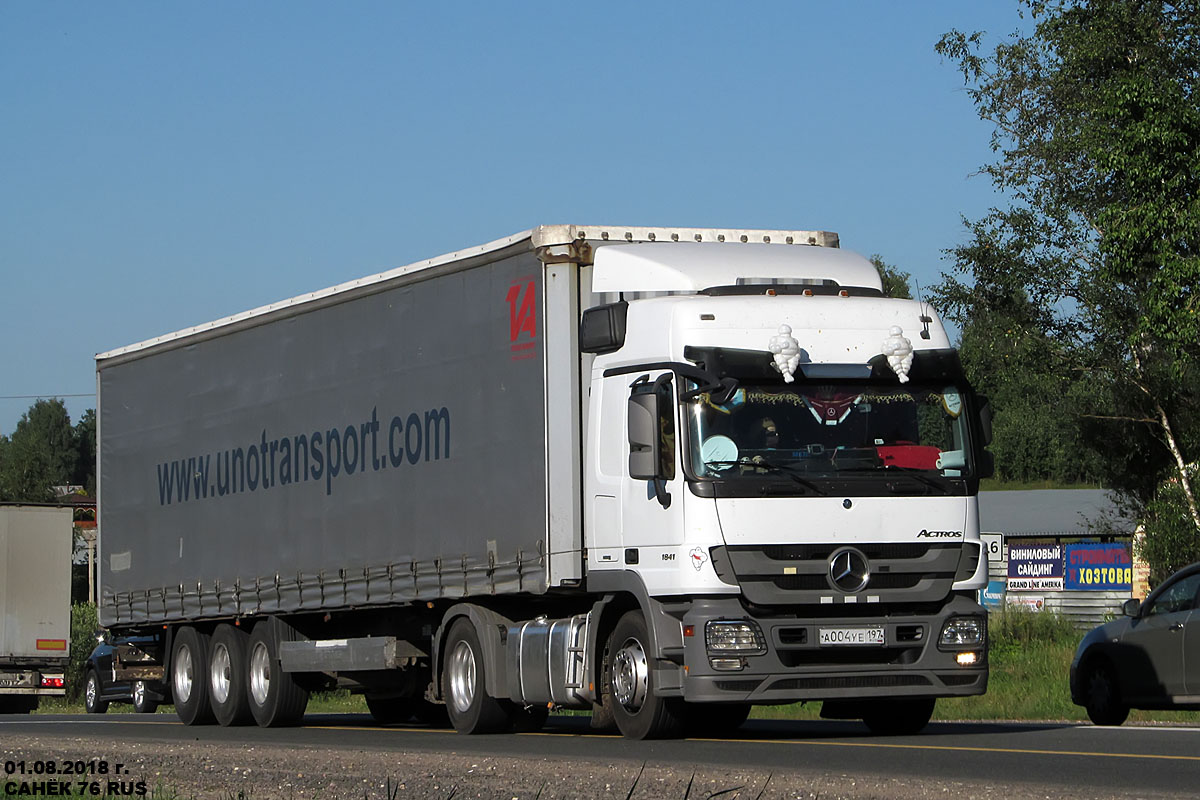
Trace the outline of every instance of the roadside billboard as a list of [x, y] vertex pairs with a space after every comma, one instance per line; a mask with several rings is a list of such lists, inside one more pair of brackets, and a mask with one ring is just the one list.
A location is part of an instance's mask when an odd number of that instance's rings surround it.
[[1010, 544], [1008, 550], [1007, 591], [1047, 591], [1064, 590], [1064, 561], [1063, 544]]

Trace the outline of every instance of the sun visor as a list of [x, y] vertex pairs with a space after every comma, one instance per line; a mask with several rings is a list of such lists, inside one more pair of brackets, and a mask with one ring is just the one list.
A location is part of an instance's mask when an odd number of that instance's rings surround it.
[[820, 284], [831, 281], [841, 286], [883, 290], [878, 271], [867, 259], [850, 251], [818, 246], [750, 243], [725, 243], [658, 242], [652, 243], [619, 244], [597, 247], [594, 259], [592, 290], [596, 292], [697, 292], [714, 287], [744, 284], [780, 282]]

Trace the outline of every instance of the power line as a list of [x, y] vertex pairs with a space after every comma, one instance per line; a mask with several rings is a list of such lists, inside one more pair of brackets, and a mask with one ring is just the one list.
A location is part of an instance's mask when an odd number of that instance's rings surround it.
[[53, 394], [31, 395], [22, 395], [0, 396], [0, 400], [16, 400], [35, 399], [58, 398], [68, 398], [95, 397], [95, 392], [90, 393], [76, 394]]

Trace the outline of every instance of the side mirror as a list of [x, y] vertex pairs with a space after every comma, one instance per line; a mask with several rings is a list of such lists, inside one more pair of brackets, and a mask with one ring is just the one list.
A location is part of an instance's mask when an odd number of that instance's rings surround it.
[[990, 405], [990, 401], [988, 397], [982, 395], [978, 396], [979, 408], [979, 420], [984, 446], [989, 445], [992, 441], [993, 436], [992, 427], [993, 411]]
[[665, 477], [661, 474], [661, 439], [659, 431], [659, 422], [660, 414], [658, 393], [651, 391], [631, 395], [628, 402], [628, 440], [630, 448], [629, 461], [629, 475], [636, 480], [656, 480]]
[[994, 458], [991, 452], [982, 449], [978, 454], [977, 458], [978, 462], [977, 469], [978, 477], [981, 479], [993, 477], [995, 468]]
[[1141, 601], [1137, 599], [1129, 599], [1124, 602], [1122, 606], [1122, 611], [1125, 616], [1132, 617], [1136, 617], [1139, 615], [1141, 608]]

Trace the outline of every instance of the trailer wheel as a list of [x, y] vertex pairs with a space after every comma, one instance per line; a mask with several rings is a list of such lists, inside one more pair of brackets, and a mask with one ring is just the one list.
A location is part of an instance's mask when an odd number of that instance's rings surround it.
[[214, 719], [210, 703], [207, 674], [209, 636], [189, 626], [178, 629], [173, 643], [171, 665], [171, 680], [172, 694], [177, 714], [185, 725], [210, 724]]
[[85, 708], [87, 713], [96, 714], [101, 714], [107, 711], [109, 703], [100, 699], [100, 686], [98, 677], [94, 670], [89, 669], [85, 678], [84, 697]]
[[247, 662], [247, 634], [240, 628], [227, 623], [218, 626], [211, 640], [208, 676], [211, 701], [215, 717], [220, 725], [225, 726], [248, 724], [252, 719], [247, 690], [248, 667]]
[[132, 689], [132, 702], [136, 713], [154, 713], [158, 707], [158, 702], [150, 698], [147, 691], [146, 682], [142, 680], [134, 681]]
[[282, 671], [278, 657], [277, 647], [268, 619], [256, 625], [249, 639], [248, 674], [247, 684], [250, 712], [260, 727], [285, 727], [298, 725], [303, 718], [308, 700], [308, 693], [291, 674]]
[[442, 669], [443, 695], [446, 699], [446, 708], [453, 726], [459, 733], [468, 734], [496, 733], [508, 729], [510, 722], [508, 711], [498, 700], [487, 695], [483, 651], [473, 623], [465, 617], [456, 620], [451, 627], [446, 640], [446, 655]]
[[863, 721], [872, 732], [878, 735], [911, 735], [920, 732], [928, 723], [932, 715], [936, 702], [935, 698], [917, 698], [870, 701], [870, 711], [864, 714]]
[[681, 733], [682, 702], [676, 698], [656, 697], [652, 667], [653, 658], [649, 650], [650, 638], [646, 622], [640, 611], [628, 611], [617, 623], [610, 637], [608, 647], [609, 698], [617, 726], [627, 739], [676, 738]]
[[366, 694], [365, 699], [368, 709], [375, 721], [384, 724], [404, 723], [410, 721], [414, 714], [415, 704], [413, 698], [401, 696], [395, 697], [382, 697]]

